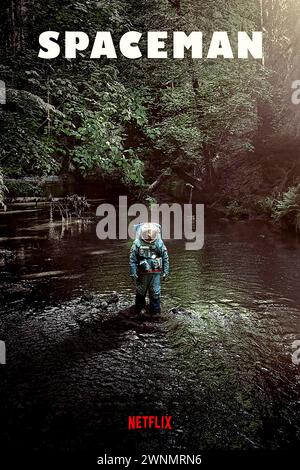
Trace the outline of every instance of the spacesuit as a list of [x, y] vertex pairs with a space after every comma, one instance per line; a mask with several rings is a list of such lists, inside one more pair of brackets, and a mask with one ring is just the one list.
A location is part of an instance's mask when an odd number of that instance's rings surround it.
[[167, 248], [161, 238], [160, 233], [160, 225], [150, 223], [136, 225], [136, 238], [132, 246], [130, 253], [130, 275], [136, 283], [136, 311], [139, 312], [145, 307], [145, 298], [148, 291], [150, 304], [149, 303], [150, 312], [154, 314], [160, 313], [161, 278], [165, 279], [169, 273], [169, 261]]

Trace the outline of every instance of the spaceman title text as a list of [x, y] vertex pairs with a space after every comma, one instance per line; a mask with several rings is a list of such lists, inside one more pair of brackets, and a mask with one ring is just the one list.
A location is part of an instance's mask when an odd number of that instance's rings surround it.
[[201, 31], [193, 31], [189, 34], [182, 31], [176, 31], [171, 34], [166, 31], [151, 31], [144, 34], [137, 31], [131, 31], [127, 32], [117, 39], [113, 37], [110, 31], [98, 31], [94, 37], [90, 37], [85, 31], [67, 31], [63, 33], [56, 31], [45, 31], [39, 35], [40, 50], [37, 57], [44, 59], [54, 59], [63, 54], [66, 59], [76, 59], [86, 55], [92, 59], [117, 59], [120, 55], [129, 59], [139, 59], [143, 57], [150, 59], [165, 59], [169, 58], [184, 59], [189, 51], [193, 59], [215, 59], [219, 58], [230, 59], [246, 59], [250, 58], [257, 59], [263, 59], [263, 33], [259, 31], [248, 33], [244, 31], [240, 31], [235, 34], [230, 34], [224, 31], [214, 32], [210, 37]]

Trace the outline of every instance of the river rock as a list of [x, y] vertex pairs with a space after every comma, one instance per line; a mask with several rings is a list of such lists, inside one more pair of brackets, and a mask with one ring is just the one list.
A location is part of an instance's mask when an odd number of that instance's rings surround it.
[[13, 251], [5, 249], [0, 249], [0, 258], [14, 258], [16, 255]]
[[170, 312], [171, 313], [175, 315], [182, 315], [191, 316], [192, 314], [192, 313], [181, 307], [175, 307], [171, 309]]
[[88, 293], [89, 294], [86, 294], [82, 295], [81, 300], [85, 302], [91, 302], [93, 299], [93, 295]]
[[103, 310], [107, 309], [108, 307], [108, 302], [104, 301], [101, 301], [99, 305], [99, 307]]
[[113, 293], [109, 295], [109, 296], [106, 300], [107, 304], [109, 304], [118, 303], [119, 301], [119, 297], [117, 293], [115, 292], [113, 292]]

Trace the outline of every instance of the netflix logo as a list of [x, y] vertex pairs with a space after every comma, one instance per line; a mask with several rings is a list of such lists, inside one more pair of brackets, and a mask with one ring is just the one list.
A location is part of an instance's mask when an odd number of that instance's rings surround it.
[[172, 416], [160, 416], [162, 417], [154, 416], [128, 416], [128, 429], [131, 430], [149, 429], [168, 430], [173, 430], [172, 421]]

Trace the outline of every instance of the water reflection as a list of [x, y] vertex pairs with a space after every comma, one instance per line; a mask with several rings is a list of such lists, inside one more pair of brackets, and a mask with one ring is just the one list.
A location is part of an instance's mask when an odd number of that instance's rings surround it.
[[[182, 427], [187, 430], [192, 426], [188, 421], [186, 409], [191, 408], [195, 421], [203, 424], [192, 431], [194, 442], [201, 442], [205, 448], [249, 448], [275, 448], [296, 445], [299, 434], [300, 370], [291, 362], [292, 342], [300, 337], [300, 247], [296, 239], [286, 234], [273, 233], [264, 223], [243, 223], [227, 224], [207, 221], [204, 250], [198, 251], [185, 251], [183, 241], [168, 241], [172, 272], [170, 279], [162, 286], [165, 309], [181, 305], [192, 311], [192, 315], [168, 317], [166, 333], [173, 365], [178, 369], [173, 378], [173, 397], [169, 389], [165, 398], [166, 402], [171, 401], [181, 420]], [[12, 279], [26, 279], [32, 281], [33, 289], [28, 302], [52, 306], [56, 302], [60, 304], [90, 292], [110, 292], [114, 290], [126, 294], [134, 292], [128, 276], [128, 257], [131, 241], [99, 241], [96, 236], [96, 226], [92, 221], [76, 222], [63, 226], [57, 222], [48, 223], [47, 216], [31, 213], [8, 219], [10, 223], [1, 232], [0, 249], [10, 250], [16, 255], [3, 257], [1, 277]], [[157, 356], [153, 354], [151, 367], [155, 368]], [[181, 390], [179, 376], [184, 377], [184, 386]], [[15, 311], [24, 309], [16, 304]]]

